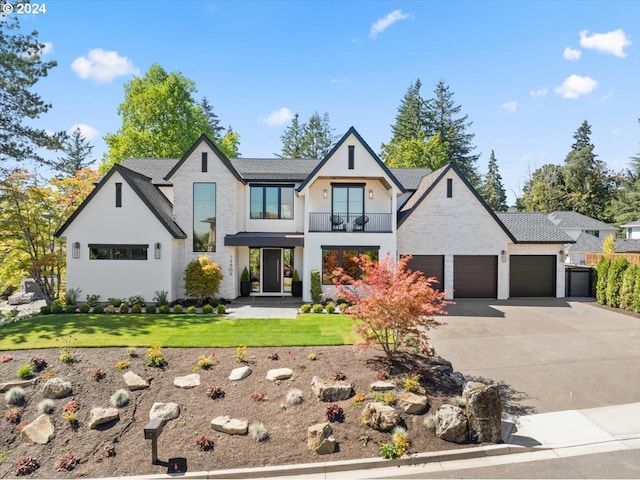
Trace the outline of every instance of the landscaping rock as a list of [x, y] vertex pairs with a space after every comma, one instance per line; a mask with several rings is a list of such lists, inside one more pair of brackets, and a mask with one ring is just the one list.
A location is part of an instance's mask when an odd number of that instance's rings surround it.
[[447, 404], [443, 404], [436, 412], [436, 435], [440, 438], [447, 441], [458, 443], [463, 443], [467, 441], [468, 435], [468, 423], [467, 418], [463, 410], [459, 407]]
[[224, 416], [219, 416], [213, 419], [210, 423], [213, 429], [220, 432], [232, 435], [246, 435], [248, 431], [248, 422], [244, 420], [234, 419], [230, 418], [230, 417], [226, 415]]
[[502, 427], [501, 421], [502, 417], [502, 409], [499, 390], [497, 385], [484, 385], [471, 389], [468, 393], [466, 412], [469, 424], [470, 438], [479, 443], [489, 442], [494, 443], [499, 443], [503, 440], [501, 435]]
[[52, 378], [46, 382], [44, 386], [43, 395], [45, 398], [56, 399], [64, 398], [71, 395], [73, 391], [71, 383], [60, 378]]
[[280, 368], [278, 369], [270, 369], [267, 373], [266, 379], [272, 381], [289, 379], [293, 374], [292, 369], [288, 368]]
[[437, 357], [432, 360], [432, 362], [434, 365], [430, 367], [430, 371], [435, 374], [446, 376], [454, 372], [451, 362], [448, 361], [440, 357]]
[[400, 417], [397, 411], [392, 407], [379, 402], [371, 402], [366, 405], [361, 415], [362, 422], [369, 427], [379, 431], [391, 431], [400, 421]]
[[333, 453], [336, 447], [336, 443], [335, 439], [332, 435], [332, 428], [328, 422], [313, 425], [308, 428], [308, 449], [320, 455]]
[[29, 442], [41, 444], [47, 444], [54, 434], [54, 427], [48, 415], [42, 414], [32, 422], [25, 426], [20, 435], [21, 435], [22, 440]]
[[398, 399], [398, 403], [401, 408], [408, 414], [420, 414], [424, 412], [427, 408], [428, 404], [428, 400], [427, 396], [415, 394], [411, 392], [403, 392]]
[[383, 392], [395, 389], [395, 385], [393, 382], [387, 381], [376, 381], [370, 385], [370, 389], [373, 391]]
[[149, 383], [145, 380], [136, 374], [130, 371], [123, 374], [123, 378], [126, 384], [130, 391], [140, 390], [141, 389], [145, 389], [149, 387]]
[[312, 379], [311, 386], [313, 393], [318, 396], [319, 400], [326, 402], [335, 402], [348, 399], [354, 394], [353, 386], [351, 384], [344, 382], [335, 382], [327, 383], [315, 375]]
[[189, 374], [185, 376], [177, 377], [174, 378], [174, 385], [179, 388], [187, 389], [189, 388], [193, 388], [200, 385], [200, 375], [195, 373], [193, 374]]
[[159, 419], [166, 421], [177, 418], [180, 413], [180, 407], [176, 403], [168, 402], [170, 403], [155, 402], [152, 406], [149, 415], [150, 420]]
[[19, 387], [24, 388], [36, 384], [40, 378], [36, 377], [28, 380], [19, 380], [11, 381], [4, 383], [0, 383], [0, 392], [4, 392], [9, 390], [14, 387]]
[[239, 367], [232, 370], [231, 374], [229, 376], [229, 380], [233, 381], [237, 381], [242, 380], [250, 375], [252, 372], [251, 368], [247, 366], [242, 366], [244, 367]]
[[462, 396], [468, 405], [469, 395], [472, 390], [486, 386], [487, 385], [481, 382], [471, 381], [469, 381], [464, 383], [463, 391], [462, 392]]
[[449, 373], [449, 377], [457, 384], [455, 385], [461, 386], [465, 384], [466, 383], [466, 379], [462, 373], [460, 372], [454, 372], [450, 374]]
[[119, 419], [119, 414], [118, 409], [114, 408], [93, 408], [90, 412], [88, 427], [91, 429], [95, 429], [97, 426], [114, 421]]

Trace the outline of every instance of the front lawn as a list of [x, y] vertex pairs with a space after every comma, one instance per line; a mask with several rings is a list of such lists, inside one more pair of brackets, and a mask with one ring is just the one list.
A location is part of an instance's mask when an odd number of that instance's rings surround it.
[[241, 344], [254, 347], [267, 346], [311, 346], [352, 344], [355, 340], [352, 323], [347, 316], [336, 314], [304, 314], [295, 319], [229, 319], [219, 315], [155, 314], [59, 314], [33, 317], [0, 327], [0, 350], [10, 350], [42, 348], [140, 346], [187, 347], [234, 347]]

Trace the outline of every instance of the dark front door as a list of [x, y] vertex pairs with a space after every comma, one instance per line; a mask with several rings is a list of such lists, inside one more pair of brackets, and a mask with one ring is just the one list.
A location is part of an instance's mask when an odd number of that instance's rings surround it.
[[282, 292], [282, 274], [281, 251], [280, 249], [263, 249], [263, 261], [264, 265], [263, 276], [263, 292]]

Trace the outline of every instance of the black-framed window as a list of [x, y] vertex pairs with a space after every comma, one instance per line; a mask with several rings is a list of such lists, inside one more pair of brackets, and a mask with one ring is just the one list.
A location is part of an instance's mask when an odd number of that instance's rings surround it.
[[358, 278], [361, 272], [354, 258], [362, 254], [368, 256], [370, 260], [377, 261], [379, 258], [379, 247], [340, 247], [322, 246], [322, 285], [332, 285], [334, 276], [333, 272], [338, 268], [343, 268], [346, 273], [354, 278]]
[[216, 252], [216, 183], [211, 182], [203, 183], [198, 182], [193, 184], [193, 252]]
[[148, 244], [89, 244], [89, 256], [90, 260], [148, 260]]
[[208, 172], [208, 153], [206, 152], [202, 152], [201, 155], [201, 172], [205, 173]]
[[453, 196], [453, 179], [449, 178], [448, 180], [447, 178], [447, 198], [452, 198]]
[[252, 185], [250, 189], [250, 219], [294, 219], [294, 187], [291, 185]]
[[364, 196], [365, 184], [337, 184], [332, 184], [332, 215], [343, 216], [345, 221], [349, 222], [358, 217], [364, 215]]
[[115, 207], [117, 208], [121, 208], [122, 206], [122, 183], [118, 182], [116, 183], [115, 184]]

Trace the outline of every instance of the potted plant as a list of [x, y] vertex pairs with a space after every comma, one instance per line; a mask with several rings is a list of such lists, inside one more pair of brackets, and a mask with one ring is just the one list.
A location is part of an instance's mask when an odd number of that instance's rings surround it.
[[245, 266], [241, 274], [240, 286], [240, 290], [241, 296], [246, 297], [250, 296], [251, 288], [251, 283], [248, 268]]
[[299, 277], [299, 275], [296, 269], [295, 268], [293, 273], [292, 280], [292, 295], [295, 297], [301, 297], [302, 295], [302, 282]]

